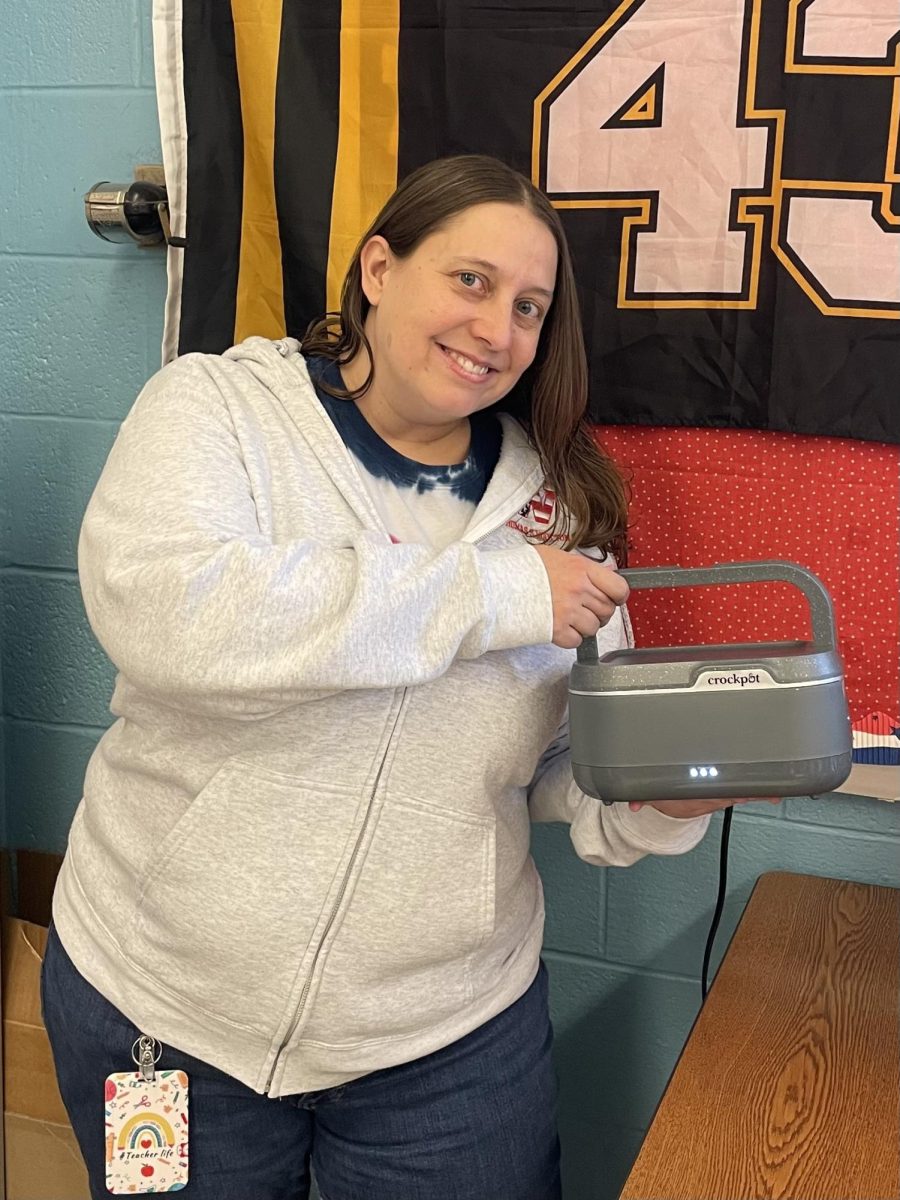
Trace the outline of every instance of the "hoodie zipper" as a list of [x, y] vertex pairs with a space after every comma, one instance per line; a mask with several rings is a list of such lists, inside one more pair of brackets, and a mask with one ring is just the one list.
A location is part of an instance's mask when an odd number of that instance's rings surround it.
[[[313, 958], [299, 998], [294, 1016], [280, 1044], [265, 1084], [264, 1093], [269, 1094], [280, 1059], [300, 1025], [323, 948], [340, 910], [370, 822], [373, 803], [383, 775], [387, 759], [393, 745], [394, 737], [409, 689], [404, 687], [387, 742], [369, 798], [367, 811], [352, 851], [337, 895], [333, 904]], [[506, 524], [522, 508], [520, 503], [510, 515], [474, 539], [471, 544], [477, 545]]]
[[293, 1037], [302, 1019], [314, 976], [325, 944], [339, 912], [357, 861], [365, 834], [369, 826], [374, 800], [377, 794], [387, 759], [393, 745], [394, 737], [406, 699], [408, 688], [404, 687], [371, 791], [365, 816], [361, 825], [338, 892], [322, 933], [299, 998], [293, 1019], [278, 1049], [266, 1082], [264, 1092], [269, 1093], [281, 1056]]

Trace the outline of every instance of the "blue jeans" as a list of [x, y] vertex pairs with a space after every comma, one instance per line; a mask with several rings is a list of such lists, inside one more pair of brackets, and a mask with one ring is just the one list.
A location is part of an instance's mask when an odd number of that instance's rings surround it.
[[[555, 1077], [552, 1065], [546, 970], [542, 964], [533, 985], [512, 1006], [456, 1043], [418, 1060], [375, 1072], [335, 1088], [271, 1099], [210, 1066], [167, 1045], [163, 1047], [162, 1067], [187, 1071], [190, 1081], [190, 1180], [181, 1194], [188, 1200], [308, 1200], [311, 1162], [322, 1200], [560, 1200]], [[103, 1107], [103, 1080], [112, 1072], [131, 1069], [131, 1047], [139, 1031], [77, 972], [51, 927], [42, 974], [43, 1013], [55, 1060], [61, 1093], [87, 1165], [94, 1200], [106, 1200]]]

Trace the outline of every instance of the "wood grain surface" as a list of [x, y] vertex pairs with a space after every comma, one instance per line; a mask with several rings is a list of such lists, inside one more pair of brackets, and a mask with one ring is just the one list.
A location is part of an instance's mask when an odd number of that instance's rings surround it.
[[670, 1082], [620, 1200], [899, 1200], [900, 1188], [900, 1045], [897, 1037], [900, 988], [900, 890], [788, 873], [772, 873], [761, 876]]

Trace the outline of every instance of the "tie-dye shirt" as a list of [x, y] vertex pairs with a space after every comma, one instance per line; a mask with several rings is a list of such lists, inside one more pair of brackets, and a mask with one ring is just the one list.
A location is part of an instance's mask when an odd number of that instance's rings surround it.
[[358, 467], [381, 518], [395, 541], [428, 544], [439, 550], [461, 537], [484, 493], [498, 459], [502, 437], [502, 428], [495, 414], [489, 411], [476, 413], [470, 417], [471, 441], [467, 458], [461, 463], [445, 465], [422, 464], [401, 454], [388, 444], [368, 423], [354, 402], [333, 397], [321, 389], [321, 380], [338, 389], [344, 387], [338, 364], [318, 356], [307, 362], [320, 401], [331, 418]]

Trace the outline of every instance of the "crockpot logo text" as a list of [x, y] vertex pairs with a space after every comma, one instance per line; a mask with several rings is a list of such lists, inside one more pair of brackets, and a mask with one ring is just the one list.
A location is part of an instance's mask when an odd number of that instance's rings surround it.
[[759, 684], [763, 681], [759, 672], [752, 672], [745, 674], [735, 674], [737, 673], [719, 675], [711, 674], [707, 676], [707, 683], [711, 686], [743, 687], [755, 684]]

